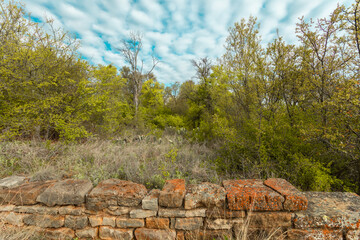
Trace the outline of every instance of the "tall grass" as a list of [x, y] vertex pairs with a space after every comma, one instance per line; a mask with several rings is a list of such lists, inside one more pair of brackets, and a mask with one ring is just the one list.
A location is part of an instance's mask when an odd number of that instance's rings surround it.
[[82, 179], [89, 179], [95, 184], [105, 179], [116, 178], [142, 183], [149, 188], [161, 188], [165, 180], [173, 178], [184, 178], [190, 183], [208, 181], [220, 184], [221, 180], [216, 171], [214, 162], [217, 157], [217, 152], [203, 144], [191, 143], [177, 135], [169, 135], [161, 138], [153, 136], [138, 136], [115, 140], [103, 140], [95, 139], [80, 143], [65, 144], [61, 142], [41, 141], [22, 141], [0, 142], [0, 177], [16, 174], [31, 176], [33, 180], [60, 179], [66, 177], [70, 177]]

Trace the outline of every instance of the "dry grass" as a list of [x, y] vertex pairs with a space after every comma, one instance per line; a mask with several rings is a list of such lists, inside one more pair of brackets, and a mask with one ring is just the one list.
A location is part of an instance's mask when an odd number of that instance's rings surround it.
[[144, 184], [149, 188], [161, 188], [165, 180], [173, 178], [184, 178], [190, 183], [208, 181], [220, 184], [221, 180], [216, 171], [213, 162], [217, 156], [215, 150], [200, 144], [192, 144], [175, 134], [160, 138], [152, 137], [135, 137], [127, 139], [111, 140], [90, 140], [84, 143], [72, 144], [66, 144], [59, 142], [16, 141], [10, 142], [0, 142], [0, 178], [14, 174], [31, 175], [33, 180], [59, 179], [66, 177], [70, 177], [82, 179], [89, 179], [95, 184], [104, 179], [117, 178]]
[[45, 240], [46, 238], [38, 233], [37, 233], [32, 229], [16, 227], [10, 227], [6, 226], [3, 222], [0, 221], [0, 240]]

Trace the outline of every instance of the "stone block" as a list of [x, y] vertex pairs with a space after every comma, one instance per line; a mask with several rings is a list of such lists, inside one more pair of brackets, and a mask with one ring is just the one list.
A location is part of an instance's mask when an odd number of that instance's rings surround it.
[[87, 227], [88, 225], [88, 217], [86, 216], [73, 216], [69, 215], [65, 217], [65, 227], [73, 229], [82, 229]]
[[14, 208], [14, 212], [22, 213], [35, 214], [43, 214], [54, 215], [58, 214], [58, 208], [48, 207], [43, 206], [39, 205], [32, 205], [30, 206], [18, 206]]
[[228, 206], [230, 210], [236, 210], [259, 211], [279, 211], [283, 210], [283, 202], [285, 201], [284, 197], [272, 189], [264, 185], [262, 180], [256, 179], [248, 179], [244, 180], [229, 180], [223, 181], [223, 184], [227, 193]]
[[13, 176], [5, 177], [7, 178], [0, 179], [0, 189], [5, 188], [12, 188], [17, 187], [23, 184], [28, 181], [28, 178], [22, 176], [18, 176], [14, 175]]
[[67, 180], [58, 181], [54, 185], [50, 186], [37, 197], [36, 201], [44, 204], [48, 206], [63, 205], [79, 205], [85, 203], [85, 195], [91, 190], [93, 186], [90, 180], [86, 180], [65, 179]]
[[94, 227], [100, 226], [102, 225], [103, 217], [101, 216], [89, 216], [88, 219], [91, 226]]
[[119, 228], [135, 228], [144, 227], [144, 219], [137, 219], [121, 218], [117, 218], [116, 221], [116, 226]]
[[102, 221], [102, 225], [106, 226], [110, 226], [115, 227], [116, 225], [115, 221], [116, 219], [117, 218], [113, 217], [104, 216]]
[[207, 229], [218, 230], [228, 230], [232, 228], [234, 223], [233, 222], [231, 219], [207, 219], [206, 222], [206, 227]]
[[6, 188], [0, 189], [0, 203], [4, 204], [25, 205], [32, 205], [36, 204], [36, 198], [46, 189], [55, 183], [55, 181], [48, 181], [44, 182], [35, 182], [25, 183], [19, 186], [11, 188]]
[[355, 229], [359, 229], [360, 217], [359, 211], [360, 207], [360, 198], [357, 194], [342, 192], [305, 192], [306, 197], [308, 200], [308, 208], [305, 210], [294, 214], [294, 222], [295, 228], [301, 229], [314, 228], [332, 228]]
[[186, 191], [185, 186], [185, 180], [183, 179], [175, 179], [171, 180], [167, 180], [159, 196], [159, 205], [164, 207], [175, 208], [181, 207], [185, 196]]
[[224, 188], [215, 184], [206, 182], [198, 185], [191, 185], [187, 188], [187, 192], [185, 196], [184, 207], [186, 209], [192, 209], [201, 207], [212, 208], [216, 207], [219, 208], [224, 208], [225, 204], [226, 192]]
[[83, 228], [85, 229], [80, 229], [76, 230], [75, 234], [76, 236], [76, 237], [80, 238], [93, 239], [97, 239], [98, 233], [98, 228]]
[[292, 223], [292, 214], [289, 212], [254, 212], [249, 214], [248, 219], [249, 217], [249, 227], [252, 228], [272, 228], [287, 227], [291, 227]]
[[109, 208], [104, 209], [105, 212], [111, 215], [118, 216], [124, 215], [128, 215], [132, 210], [137, 209], [133, 207], [128, 207], [112, 206], [107, 207]]
[[72, 229], [66, 228], [60, 228], [56, 229], [42, 229], [41, 232], [46, 238], [46, 239], [53, 240], [60, 240], [58, 239], [65, 240], [71, 240], [75, 237], [75, 233]]
[[133, 238], [133, 230], [131, 229], [117, 229], [106, 226], [101, 226], [99, 229], [99, 235], [100, 239], [115, 239], [128, 240], [132, 240]]
[[87, 209], [96, 211], [101, 210], [110, 206], [125, 206], [129, 207], [134, 206], [138, 206], [147, 193], [147, 189], [142, 185], [131, 182], [118, 179], [109, 179], [101, 182], [87, 195], [87, 200], [86, 205]]
[[183, 231], [177, 231], [176, 234], [176, 240], [185, 240], [185, 232]]
[[213, 208], [211, 209], [207, 209], [206, 212], [206, 217], [209, 218], [244, 218], [246, 214], [245, 215], [245, 211], [234, 211], [222, 208]]
[[153, 210], [157, 211], [158, 209], [158, 201], [160, 193], [160, 190], [156, 189], [154, 189], [149, 192], [149, 193], [142, 201], [142, 208], [148, 210]]
[[291, 211], [295, 211], [306, 210], [308, 202], [308, 201], [304, 193], [301, 192], [288, 182], [286, 180], [278, 178], [272, 178], [264, 181], [264, 185], [265, 185], [273, 189], [282, 195], [285, 199], [285, 201], [283, 205], [284, 206], [284, 210]]
[[175, 240], [176, 236], [176, 234], [175, 230], [167, 229], [166, 230], [160, 229], [155, 229], [141, 228], [137, 228], [135, 231], [135, 236], [137, 240], [160, 240], [158, 239], [165, 240]]
[[62, 215], [70, 215], [79, 216], [85, 213], [85, 208], [83, 207], [67, 206], [62, 206], [64, 207], [59, 207], [58, 210], [59, 214]]
[[160, 210], [159, 208], [158, 215], [160, 217], [206, 217], [206, 209], [195, 209], [191, 210], [175, 209], [171, 209], [161, 208]]
[[130, 218], [144, 218], [153, 217], [157, 215], [157, 211], [149, 210], [137, 209], [133, 209], [135, 210], [130, 211]]
[[350, 230], [346, 232], [346, 240], [359, 240], [360, 238], [360, 229], [356, 230]]
[[146, 218], [146, 228], [157, 229], [168, 229], [169, 227], [170, 222], [169, 218]]
[[200, 229], [203, 225], [203, 218], [199, 217], [195, 217], [197, 218], [176, 218], [175, 225], [175, 229], [184, 230], [193, 230]]
[[287, 240], [297, 240], [301, 239], [312, 240], [322, 239], [331, 240], [343, 240], [343, 234], [341, 230], [335, 230], [337, 229], [332, 230], [326, 229], [311, 229], [305, 230], [295, 229], [291, 229], [287, 231]]
[[16, 205], [0, 205], [0, 213], [3, 212], [9, 212], [14, 210], [15, 206]]
[[41, 215], [31, 214], [33, 215], [28, 215], [23, 219], [24, 223], [28, 225], [35, 226], [43, 228], [60, 228], [64, 226], [64, 216], [59, 216], [45, 215]]
[[9, 212], [11, 213], [5, 213], [0, 219], [2, 218], [6, 223], [16, 226], [20, 226], [19, 227], [24, 225], [24, 221], [23, 223], [24, 218], [26, 215]]

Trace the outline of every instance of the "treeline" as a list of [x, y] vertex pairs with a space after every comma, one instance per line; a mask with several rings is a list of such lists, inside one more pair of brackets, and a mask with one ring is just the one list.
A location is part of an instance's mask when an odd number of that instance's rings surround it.
[[[360, 59], [359, 0], [348, 8], [339, 5], [328, 18], [311, 21], [300, 19], [295, 30], [299, 41], [294, 45], [288, 44], [280, 36], [267, 45], [262, 42], [256, 18], [244, 19], [230, 28], [225, 47], [225, 53], [216, 63], [206, 57], [192, 61], [196, 74], [197, 81], [188, 80], [181, 84], [177, 83], [166, 87], [157, 81], [151, 70], [144, 73], [135, 60], [141, 48], [141, 37], [135, 34], [123, 42], [123, 48], [118, 50], [129, 64], [119, 69], [113, 66], [92, 66], [77, 54], [77, 41], [58, 29], [54, 29], [50, 21], [43, 25], [27, 20], [25, 11], [18, 3], [1, 1], [0, 38], [0, 135], [2, 139], [60, 139], [66, 141], [74, 141], [92, 136], [103, 138], [117, 138], [129, 129], [160, 134], [167, 129], [177, 131], [189, 139], [214, 146], [219, 153], [218, 159], [212, 159], [217, 172], [240, 177], [282, 177], [305, 190], [360, 191], [360, 90], [359, 71]], [[153, 68], [158, 63], [155, 58]]]

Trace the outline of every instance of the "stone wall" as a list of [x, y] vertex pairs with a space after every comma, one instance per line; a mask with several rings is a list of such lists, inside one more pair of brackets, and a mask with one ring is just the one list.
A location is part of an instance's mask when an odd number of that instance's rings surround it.
[[240, 239], [244, 234], [250, 239], [261, 239], [271, 235], [273, 239], [360, 239], [360, 197], [352, 193], [340, 193], [300, 192], [284, 179], [268, 179], [264, 181], [256, 179], [223, 181], [223, 186], [207, 183], [186, 186], [183, 179], [168, 180], [162, 190], [155, 189], [148, 191], [143, 185], [117, 179], [105, 180], [94, 187], [90, 181], [69, 179], [58, 181], [31, 182], [25, 177], [13, 176], [0, 180], [0, 221], [4, 229], [32, 230], [44, 234], [47, 239], [182, 239]]

